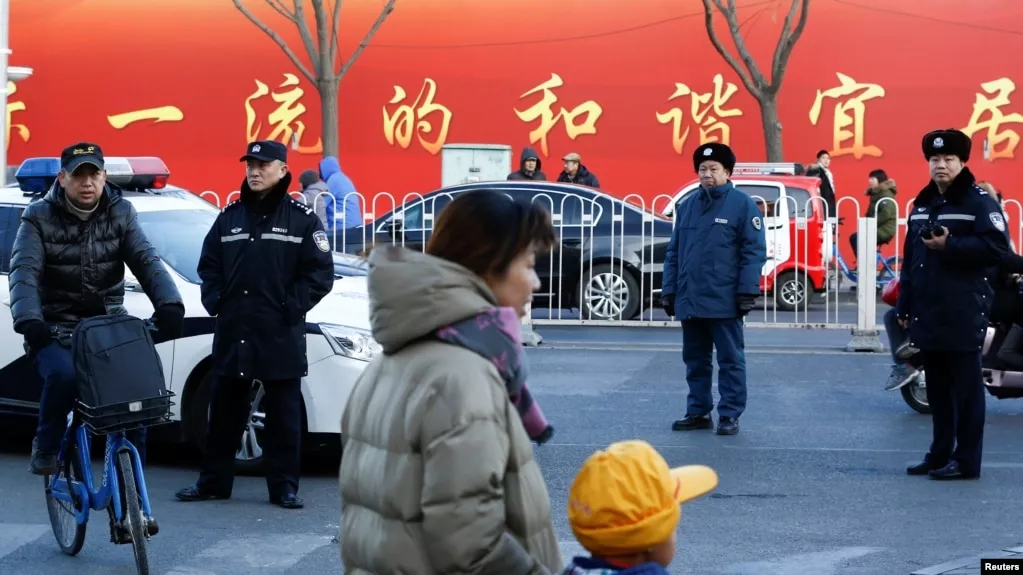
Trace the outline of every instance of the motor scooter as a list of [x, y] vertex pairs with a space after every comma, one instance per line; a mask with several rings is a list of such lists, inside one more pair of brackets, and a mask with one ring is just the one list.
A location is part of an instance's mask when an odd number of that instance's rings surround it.
[[[1017, 370], [998, 359], [997, 354], [1011, 325], [993, 325], [988, 327], [982, 350], [982, 380], [986, 390], [992, 396], [999, 399], [1023, 398], [1023, 370]], [[925, 373], [921, 370], [920, 375], [900, 388], [904, 401], [913, 409], [920, 413], [927, 414], [931, 413], [926, 394]]]

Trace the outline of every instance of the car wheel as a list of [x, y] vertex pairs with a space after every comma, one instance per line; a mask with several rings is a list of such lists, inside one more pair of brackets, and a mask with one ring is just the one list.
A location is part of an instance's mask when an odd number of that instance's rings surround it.
[[[235, 469], [238, 474], [247, 475], [259, 475], [264, 472], [263, 445], [263, 434], [265, 419], [265, 412], [261, 406], [265, 392], [261, 382], [254, 380], [250, 397], [249, 417], [241, 439], [241, 443], [235, 459]], [[201, 451], [205, 453], [206, 443], [206, 434], [215, 378], [212, 372], [207, 372], [194, 391], [196, 395], [189, 403], [189, 410], [186, 425], [190, 438], [194, 441]]]
[[780, 311], [795, 311], [796, 309], [805, 307], [807, 298], [809, 293], [809, 287], [806, 281], [806, 278], [794, 271], [788, 271], [778, 276], [774, 288], [774, 297], [776, 309]]
[[594, 265], [581, 289], [580, 317], [585, 320], [631, 320], [639, 313], [640, 297], [638, 284], [630, 272], [621, 265], [601, 264]]
[[927, 397], [925, 375], [922, 371], [919, 376], [910, 382], [900, 388], [902, 396], [907, 405], [919, 413], [924, 414], [931, 414], [931, 409]]

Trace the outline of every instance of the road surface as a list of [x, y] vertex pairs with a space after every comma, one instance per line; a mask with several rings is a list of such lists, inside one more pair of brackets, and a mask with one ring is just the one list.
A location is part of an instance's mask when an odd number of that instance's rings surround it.
[[[576, 470], [589, 454], [615, 440], [640, 437], [656, 445], [671, 464], [704, 463], [717, 468], [722, 480], [714, 495], [684, 506], [677, 558], [670, 571], [706, 575], [904, 575], [963, 557], [1023, 545], [1023, 416], [1023, 402], [988, 400], [984, 476], [977, 482], [944, 483], [905, 476], [904, 467], [922, 457], [930, 438], [930, 420], [905, 407], [899, 395], [880, 390], [889, 366], [885, 355], [839, 352], [849, 334], [828, 330], [749, 330], [749, 406], [738, 436], [720, 437], [706, 431], [672, 433], [670, 423], [683, 413], [685, 383], [675, 330], [546, 329], [544, 346], [529, 349], [533, 391], [557, 430], [552, 442], [535, 449], [549, 486], [557, 528], [566, 555], [577, 551], [565, 518], [566, 492]], [[308, 504], [303, 511], [286, 511], [268, 505], [262, 478], [239, 477], [233, 501], [184, 504], [173, 501], [173, 491], [195, 480], [194, 458], [155, 445], [147, 482], [162, 530], [149, 546], [154, 575], [317, 575], [341, 573], [338, 549], [339, 496], [336, 481], [337, 458], [327, 455], [308, 461], [301, 492]], [[96, 516], [83, 551], [77, 558], [62, 557], [51, 536], [40, 480], [26, 472], [30, 435], [5, 434], [0, 442], [0, 573], [7, 575], [112, 575], [133, 573], [131, 548], [109, 544], [103, 515]]]

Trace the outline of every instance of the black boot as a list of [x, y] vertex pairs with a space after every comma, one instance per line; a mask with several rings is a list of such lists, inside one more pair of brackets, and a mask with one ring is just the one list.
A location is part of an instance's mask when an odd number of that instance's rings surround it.
[[30, 465], [30, 472], [36, 475], [47, 476], [56, 475], [58, 471], [57, 458], [57, 453], [38, 449], [38, 438], [34, 438], [32, 444], [32, 451]]
[[738, 422], [737, 418], [727, 417], [720, 417], [716, 433], [719, 435], [733, 435], [739, 432]]
[[907, 467], [906, 471], [908, 475], [915, 476], [919, 476], [928, 475], [929, 472], [945, 467], [946, 462], [936, 462], [931, 460], [929, 455], [925, 457], [923, 461], [917, 464]]
[[713, 429], [713, 424], [709, 416], [706, 415], [700, 416], [687, 415], [683, 418], [672, 423], [672, 431], [684, 431], [706, 429]]

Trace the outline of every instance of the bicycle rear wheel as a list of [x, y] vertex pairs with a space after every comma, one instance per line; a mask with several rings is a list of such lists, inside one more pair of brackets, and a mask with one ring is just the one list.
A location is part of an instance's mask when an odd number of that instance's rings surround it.
[[137, 571], [139, 575], [150, 575], [146, 545], [147, 532], [142, 511], [133, 469], [132, 459], [128, 451], [123, 451], [118, 454], [118, 460], [121, 478], [122, 501], [124, 515], [128, 530], [132, 538], [132, 544], [136, 562]]
[[[77, 446], [70, 438], [63, 459], [58, 463], [59, 470], [57, 475], [52, 477], [48, 476], [44, 477], [44, 485], [47, 507], [52, 529], [61, 551], [72, 556], [77, 555], [84, 546], [87, 524], [78, 524], [76, 515], [87, 503], [80, 498], [74, 489], [74, 483], [81, 480], [81, 473], [79, 467]], [[67, 484], [67, 491], [71, 496], [71, 502], [62, 499], [58, 499], [52, 494], [54, 482], [59, 479], [65, 479]]]

